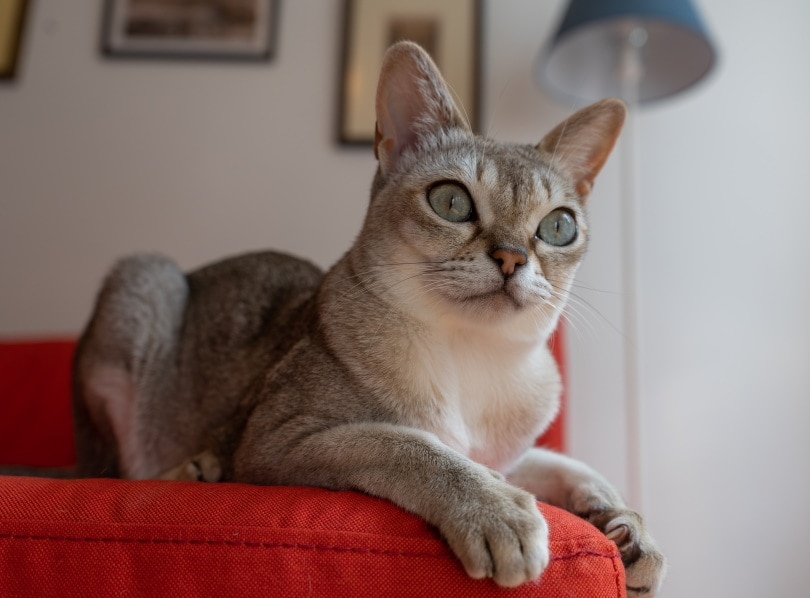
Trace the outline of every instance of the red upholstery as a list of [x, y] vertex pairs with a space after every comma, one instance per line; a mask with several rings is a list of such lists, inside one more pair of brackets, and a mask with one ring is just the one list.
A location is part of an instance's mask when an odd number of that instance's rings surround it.
[[[0, 510], [0, 591], [3, 595], [86, 596], [90, 587], [94, 595], [109, 596], [128, 594], [166, 596], [188, 595], [441, 596], [487, 596], [499, 590], [489, 581], [470, 580], [436, 533], [417, 518], [384, 501], [351, 492], [331, 492], [310, 488], [267, 488], [230, 484], [205, 484], [149, 481], [88, 480], [80, 482], [5, 478]], [[614, 549], [586, 523], [551, 507], [542, 507], [551, 522], [553, 559], [541, 581], [508, 593], [513, 596], [621, 596], [624, 574]]]
[[75, 449], [73, 437], [70, 393], [71, 363], [76, 341], [66, 340], [0, 342], [0, 463], [27, 465], [38, 467], [60, 467], [73, 465], [75, 461]]
[[[432, 527], [386, 501], [351, 492], [333, 492], [312, 488], [277, 487], [149, 481], [93, 480], [54, 480], [0, 476], [0, 596], [172, 595], [255, 596], [509, 596], [614, 598], [624, 596], [624, 572], [617, 548], [589, 524], [561, 510], [540, 505], [550, 524], [552, 561], [540, 581], [511, 590], [499, 589], [491, 580], [470, 580]], [[67, 391], [71, 342], [48, 343], [0, 343], [0, 463], [24, 463], [47, 466], [68, 465], [73, 459]]]
[[[558, 415], [546, 432], [537, 440], [537, 446], [541, 446], [563, 452], [565, 451], [565, 434], [566, 416], [565, 406], [567, 402], [565, 391], [563, 389], [563, 396], [561, 397], [562, 407]], [[563, 329], [559, 327], [549, 341], [549, 345], [556, 360], [561, 366], [562, 373], [564, 379], [565, 375], [564, 359], [565, 349]], [[568, 386], [564, 384], [564, 388]]]

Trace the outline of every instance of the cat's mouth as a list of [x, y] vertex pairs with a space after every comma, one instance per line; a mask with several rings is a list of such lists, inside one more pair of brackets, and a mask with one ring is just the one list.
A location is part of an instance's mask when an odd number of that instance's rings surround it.
[[434, 291], [464, 311], [469, 311], [475, 318], [488, 314], [493, 316], [513, 314], [538, 307], [550, 300], [550, 294], [534, 285], [527, 288], [524, 282], [513, 277], [503, 278], [498, 276], [499, 280], [491, 279], [487, 281], [480, 280], [463, 282], [457, 285], [453, 284], [439, 287]]
[[510, 306], [515, 309], [521, 309], [525, 307], [525, 302], [512, 291], [509, 284], [505, 284], [499, 288], [494, 290], [476, 294], [470, 296], [465, 300], [478, 303], [483, 302], [489, 303], [494, 307], [499, 307], [503, 304]]

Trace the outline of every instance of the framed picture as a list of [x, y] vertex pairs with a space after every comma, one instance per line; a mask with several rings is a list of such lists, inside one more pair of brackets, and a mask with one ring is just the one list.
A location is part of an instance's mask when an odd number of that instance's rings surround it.
[[25, 21], [29, 0], [0, 0], [0, 80], [13, 80], [16, 76], [22, 42]]
[[376, 85], [385, 50], [395, 41], [408, 40], [418, 43], [430, 53], [456, 96], [456, 101], [466, 112], [474, 129], [478, 127], [480, 0], [411, 0], [404, 2], [397, 0], [346, 0], [338, 124], [338, 141], [344, 144], [371, 144], [374, 138]]
[[277, 26], [279, 0], [106, 0], [105, 15], [102, 33], [102, 50], [107, 56], [120, 57], [196, 58], [203, 59], [266, 60], [273, 55]]

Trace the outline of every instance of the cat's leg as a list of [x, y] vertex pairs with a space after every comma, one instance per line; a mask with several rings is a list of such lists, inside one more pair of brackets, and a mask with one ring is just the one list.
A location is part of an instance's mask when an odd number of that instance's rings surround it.
[[90, 322], [78, 345], [74, 366], [74, 411], [76, 415], [78, 466], [80, 476], [119, 475], [130, 478], [147, 478], [156, 476], [183, 458], [182, 447], [173, 446], [177, 434], [164, 429], [173, 425], [166, 412], [174, 373], [174, 357], [188, 293], [186, 278], [172, 261], [158, 256], [136, 255], [119, 261], [104, 281]]
[[317, 431], [303, 437], [298, 429], [294, 437], [281, 438], [263, 426], [260, 415], [250, 421], [235, 460], [235, 481], [262, 484], [308, 485], [336, 489], [353, 489], [384, 498], [421, 517], [438, 528], [471, 577], [476, 578], [491, 577], [500, 585], [510, 587], [537, 578], [549, 562], [548, 529], [532, 495], [507, 483], [500, 475], [450, 449], [431, 434], [411, 428], [381, 423], [363, 423], [340, 425], [325, 429], [316, 422]]
[[577, 460], [544, 449], [529, 449], [507, 475], [507, 480], [535, 495], [539, 500], [565, 509], [591, 522], [617, 544], [626, 569], [628, 596], [651, 598], [657, 593], [666, 570], [665, 559], [647, 531], [641, 516], [627, 507], [618, 493], [601, 475]]

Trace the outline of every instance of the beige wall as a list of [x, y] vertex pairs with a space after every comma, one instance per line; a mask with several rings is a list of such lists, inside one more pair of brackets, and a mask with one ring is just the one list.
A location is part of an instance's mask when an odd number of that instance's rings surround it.
[[[810, 267], [810, 214], [806, 178], [810, 126], [809, 5], [805, 0], [741, 3], [734, 0], [703, 0], [700, 4], [722, 50], [721, 63], [710, 81], [688, 94], [645, 111], [639, 122], [640, 236], [639, 274], [642, 419], [642, 501], [652, 526], [673, 561], [666, 596], [795, 596], [810, 586], [810, 571], [802, 562], [805, 538], [810, 537], [808, 459], [810, 452]], [[374, 164], [369, 150], [339, 148], [333, 143], [341, 3], [325, 0], [284, 0], [277, 57], [268, 65], [103, 60], [97, 50], [101, 0], [38, 0], [29, 21], [21, 81], [0, 88], [0, 335], [76, 333], [84, 322], [100, 278], [115, 257], [137, 250], [163, 251], [188, 268], [237, 251], [274, 246], [329, 265], [347, 248], [360, 226]], [[592, 197], [593, 244], [579, 277], [570, 338], [571, 452], [596, 466], [627, 491], [626, 431], [624, 421], [618, 159], [612, 158]], [[563, 4], [559, 1], [487, 0], [483, 51], [485, 128], [496, 138], [533, 142], [568, 112], [534, 87], [530, 71], [538, 48], [546, 40]]]

